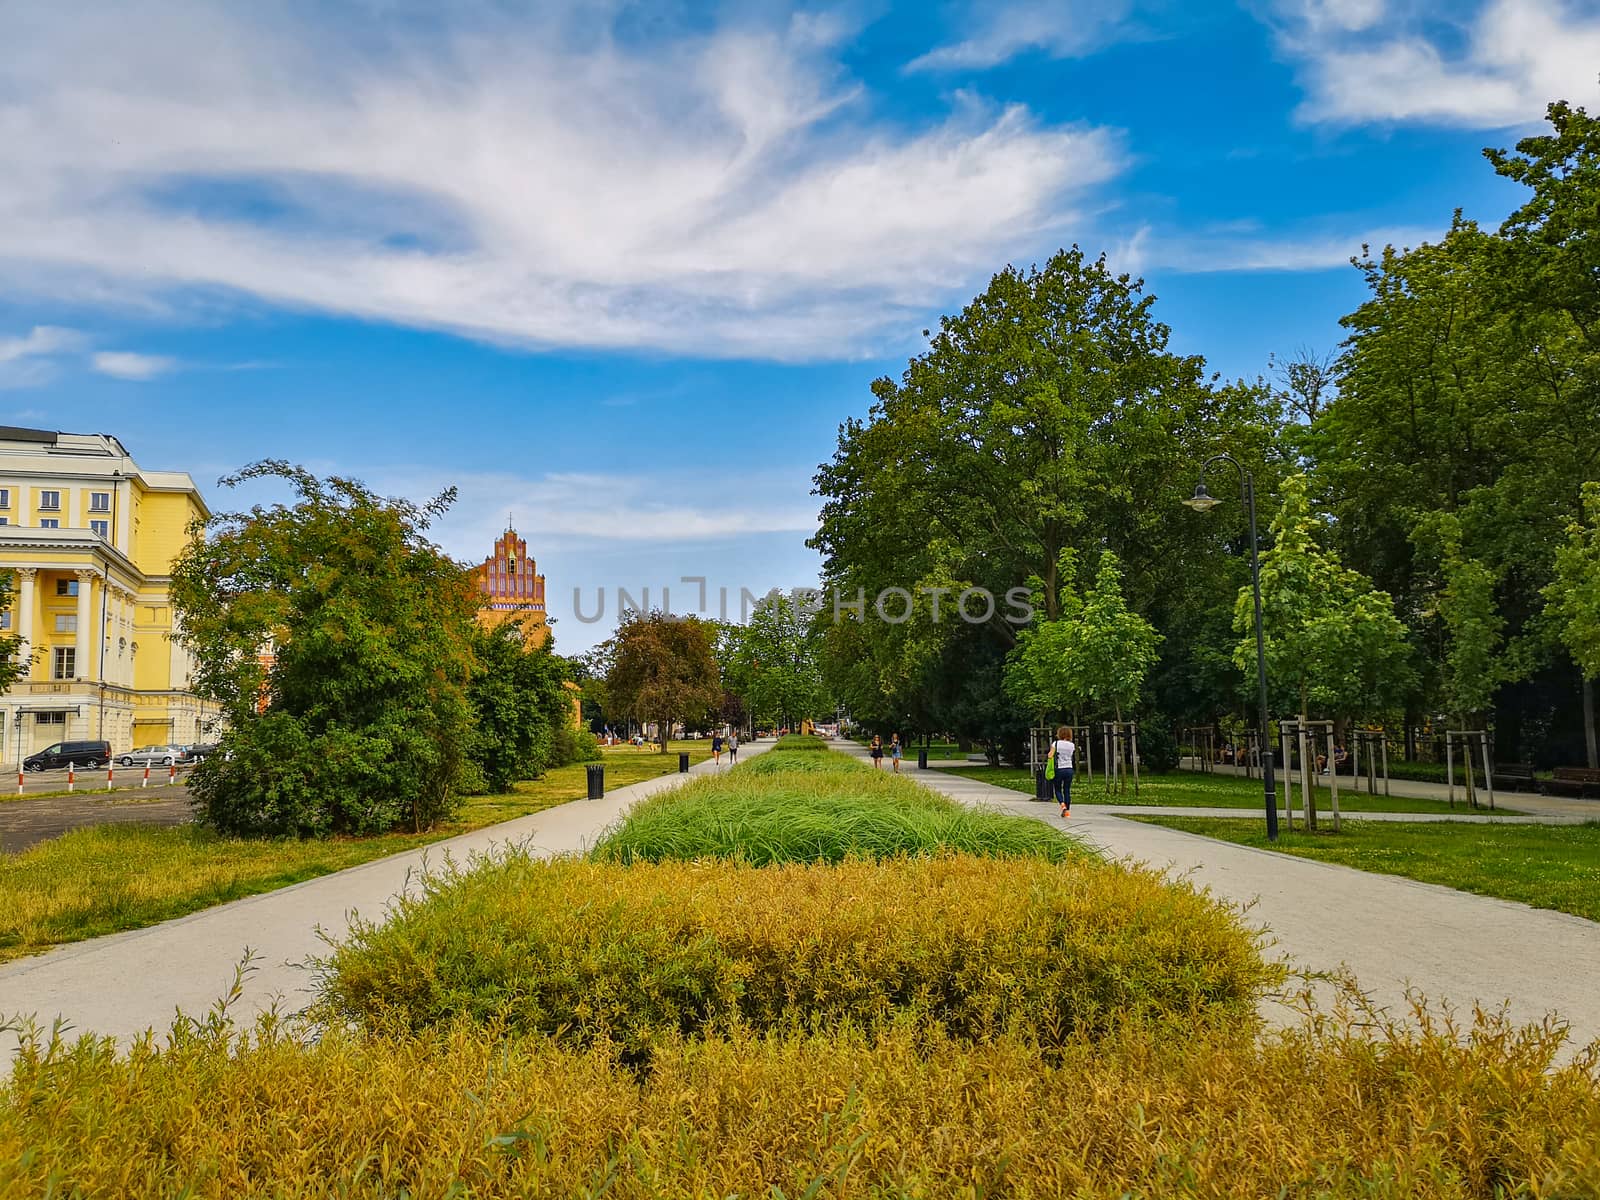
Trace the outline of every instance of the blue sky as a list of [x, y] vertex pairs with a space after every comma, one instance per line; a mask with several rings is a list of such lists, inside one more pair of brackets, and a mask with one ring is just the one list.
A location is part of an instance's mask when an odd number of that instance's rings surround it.
[[511, 512], [546, 574], [559, 647], [581, 651], [607, 630], [572, 618], [572, 590], [674, 588], [674, 608], [693, 607], [685, 574], [752, 591], [813, 581], [811, 475], [845, 417], [866, 411], [871, 378], [900, 371], [925, 327], [973, 296], [1003, 264], [1035, 261], [1074, 241], [1147, 278], [1178, 350], [1201, 353], [1225, 376], [1260, 374], [1270, 353], [1333, 349], [1362, 288], [1346, 259], [1362, 245], [1436, 237], [1455, 208], [1492, 223], [1518, 201], [1479, 156], [1536, 128], [1548, 99], [1596, 104], [1600, 8], [1555, 0], [1259, 0], [1249, 3], [840, 3], [806, 7], [669, 3], [202, 3], [196, 0], [79, 6], [0, 1], [0, 422], [118, 434], [146, 466], [191, 470], [221, 508], [216, 477], [256, 457], [280, 456], [416, 497], [454, 483], [462, 498], [438, 537], [458, 557], [479, 558]]

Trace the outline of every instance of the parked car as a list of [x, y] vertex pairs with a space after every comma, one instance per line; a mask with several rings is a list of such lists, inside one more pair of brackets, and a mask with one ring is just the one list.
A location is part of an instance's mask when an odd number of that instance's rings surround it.
[[152, 765], [171, 766], [181, 761], [182, 748], [170, 745], [160, 745], [141, 748], [119, 755], [116, 760], [118, 764], [125, 767], [139, 765]]
[[182, 748], [182, 757], [179, 759], [180, 763], [189, 763], [198, 762], [215, 752], [218, 748], [218, 743], [204, 743], [202, 744], [193, 744]]
[[91, 768], [101, 766], [111, 760], [111, 747], [108, 741], [93, 740], [57, 743], [24, 759], [23, 766], [26, 771], [35, 772], [66, 767], [70, 764], [79, 767]]

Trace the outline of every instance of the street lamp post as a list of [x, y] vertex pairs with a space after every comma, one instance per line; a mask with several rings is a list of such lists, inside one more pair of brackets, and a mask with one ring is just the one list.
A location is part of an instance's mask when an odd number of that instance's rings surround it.
[[1198, 512], [1207, 512], [1222, 502], [1210, 495], [1205, 486], [1205, 472], [1214, 462], [1228, 462], [1240, 473], [1242, 497], [1248, 514], [1255, 630], [1258, 671], [1260, 736], [1268, 841], [1276, 841], [1278, 837], [1278, 822], [1273, 749], [1270, 744], [1268, 706], [1258, 542], [1253, 477], [1236, 459], [1224, 452], [1209, 457], [1201, 466], [1200, 478], [1193, 497], [1182, 502]]

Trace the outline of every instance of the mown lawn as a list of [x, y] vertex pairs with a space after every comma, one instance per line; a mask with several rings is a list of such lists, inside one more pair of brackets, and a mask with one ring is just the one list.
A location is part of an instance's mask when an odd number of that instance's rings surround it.
[[[308, 841], [257, 841], [220, 837], [193, 826], [116, 825], [79, 829], [15, 854], [0, 854], [0, 962], [36, 953], [50, 946], [143, 927], [243, 897], [269, 891], [582, 798], [587, 793], [584, 763], [554, 769], [538, 780], [520, 783], [512, 794], [470, 797], [454, 820], [424, 833]], [[695, 763], [710, 756], [710, 741], [672, 742], [666, 755], [623, 746], [603, 750], [607, 790], [677, 771], [677, 751], [687, 751]]]
[[[1079, 776], [1074, 781], [1073, 796], [1074, 804], [1136, 805], [1220, 808], [1264, 808], [1264, 795], [1261, 781], [1186, 771], [1176, 771], [1165, 774], [1141, 774], [1139, 793], [1135, 797], [1130, 780], [1126, 793], [1109, 793], [1100, 775], [1090, 782]], [[1375, 796], [1349, 791], [1340, 783], [1340, 812], [1424, 813], [1465, 811], [1460, 802], [1454, 811], [1445, 801], [1399, 796]], [[1021, 768], [973, 766], [943, 769], [945, 773], [958, 775], [1033, 795], [1033, 783], [1030, 773]], [[1318, 813], [1330, 811], [1330, 793], [1324, 786], [1316, 789]], [[1300, 791], [1295, 787], [1294, 808], [1297, 821], [1300, 810]], [[1496, 812], [1515, 814], [1517, 810], [1497, 804]], [[1281, 807], [1282, 784], [1277, 787]]]
[[1508, 825], [1349, 821], [1337, 835], [1324, 828], [1315, 834], [1282, 832], [1276, 845], [1268, 846], [1262, 821], [1232, 819], [1142, 816], [1128, 818], [1247, 845], [1445, 886], [1600, 921], [1600, 821], [1579, 825]]

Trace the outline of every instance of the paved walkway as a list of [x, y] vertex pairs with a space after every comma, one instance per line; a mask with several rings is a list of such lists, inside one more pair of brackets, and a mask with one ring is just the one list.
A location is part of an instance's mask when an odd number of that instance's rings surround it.
[[[1111, 858], [1141, 861], [1207, 888], [1221, 898], [1250, 907], [1247, 919], [1270, 932], [1276, 953], [1304, 969], [1327, 970], [1347, 966], [1372, 998], [1398, 1015], [1405, 1014], [1407, 988], [1415, 988], [1432, 1000], [1449, 1001], [1468, 1014], [1475, 1001], [1496, 1009], [1504, 1000], [1517, 1021], [1537, 1021], [1552, 1011], [1570, 1023], [1576, 1044], [1585, 1044], [1600, 1037], [1600, 924], [1572, 916], [1404, 879], [1238, 845], [1120, 818], [1132, 808], [1075, 806], [1071, 820], [1061, 821], [1053, 804], [1036, 802], [1013, 791], [955, 775], [912, 769], [911, 777], [962, 802], [989, 806], [1064, 826]], [[1161, 815], [1217, 815], [1228, 810], [1162, 808]], [[838, 744], [864, 758], [865, 751], [851, 743]]]
[[[166, 1030], [177, 1010], [199, 1017], [227, 992], [247, 947], [259, 956], [233, 1014], [245, 1025], [277, 999], [287, 1013], [300, 1009], [310, 999], [306, 960], [327, 951], [320, 932], [337, 939], [348, 931], [352, 914], [378, 915], [426, 861], [437, 864], [447, 853], [459, 861], [510, 843], [523, 842], [548, 855], [582, 850], [640, 799], [678, 785], [686, 777], [672, 774], [610, 791], [601, 802], [575, 801], [412, 851], [146, 928], [62, 947], [0, 967], [0, 1015], [32, 1014], [46, 1026], [59, 1015], [76, 1031], [111, 1035], [125, 1043], [147, 1029]], [[6, 1071], [15, 1054], [16, 1038], [0, 1036], [0, 1072]], [[741, 743], [741, 761], [770, 749], [775, 742]], [[693, 777], [727, 770], [708, 761], [690, 768]]]
[[18, 799], [0, 803], [0, 853], [15, 853], [72, 829], [108, 824], [125, 823], [181, 824], [192, 819], [193, 813], [187, 786], [180, 784], [174, 787], [156, 786], [145, 789]]

